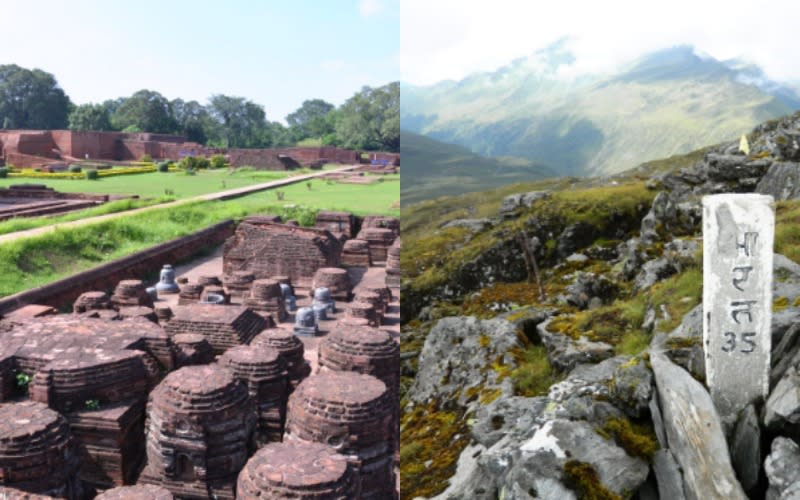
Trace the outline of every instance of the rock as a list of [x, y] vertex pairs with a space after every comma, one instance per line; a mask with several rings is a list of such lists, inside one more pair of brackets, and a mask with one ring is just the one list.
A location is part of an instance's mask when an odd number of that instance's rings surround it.
[[458, 395], [458, 404], [466, 405], [468, 389], [497, 387], [510, 394], [512, 390], [510, 379], [505, 379], [500, 382], [495, 371], [489, 365], [499, 357], [501, 363], [508, 366], [514, 366], [515, 362], [510, 350], [520, 346], [516, 328], [509, 321], [495, 319], [489, 320], [478, 320], [473, 317], [447, 317], [438, 321], [427, 336], [418, 361], [417, 375], [407, 394], [408, 399], [415, 403], [423, 403], [432, 399], [449, 400]]
[[797, 365], [800, 361], [798, 358], [800, 355], [800, 323], [794, 323], [780, 338], [779, 342], [773, 349], [771, 355], [770, 387], [773, 388], [783, 376], [789, 367]]
[[650, 361], [652, 365], [669, 448], [684, 473], [684, 489], [689, 499], [699, 499], [722, 498], [734, 500], [743, 500], [747, 498], [735, 476], [728, 452], [728, 448], [719, 417], [708, 393], [703, 386], [663, 354], [651, 349]]
[[642, 249], [640, 239], [634, 238], [620, 244], [617, 249], [618, 253], [624, 260], [622, 272], [623, 277], [628, 280], [633, 279], [639, 271], [644, 262], [647, 260], [647, 255]]
[[776, 201], [781, 200], [788, 200], [800, 197], [800, 163], [788, 162], [774, 162], [769, 168], [765, 175], [761, 179], [755, 189], [756, 193], [772, 195]]
[[739, 155], [731, 155], [712, 153], [708, 153], [705, 157], [708, 178], [713, 181], [736, 181], [743, 178], [759, 178], [766, 173], [771, 163], [769, 160], [754, 160], [748, 161], [747, 157]]
[[657, 350], [663, 350], [672, 361], [687, 370], [695, 376], [701, 379], [705, 379], [705, 360], [702, 345], [702, 305], [701, 303], [684, 316], [680, 325], [667, 335], [659, 334], [654, 337], [651, 346]]
[[609, 390], [612, 402], [632, 418], [641, 418], [649, 412], [649, 405], [652, 395], [652, 374], [642, 359], [635, 358], [630, 362], [620, 365], [616, 370], [612, 379]]
[[538, 457], [552, 455], [565, 461], [568, 459], [591, 465], [597, 473], [599, 479], [605, 488], [619, 495], [625, 492], [635, 491], [647, 479], [648, 467], [644, 460], [630, 456], [613, 442], [605, 439], [596, 433], [593, 426], [586, 422], [563, 420], [549, 421], [539, 428], [531, 439], [524, 443], [520, 448], [524, 455]]
[[773, 298], [777, 300], [785, 300], [785, 307], [773, 308], [772, 321], [772, 339], [773, 345], [778, 345], [783, 335], [793, 323], [800, 321], [800, 265], [779, 254], [773, 254]]
[[612, 345], [602, 342], [592, 342], [582, 335], [577, 341], [565, 335], [547, 331], [548, 320], [537, 325], [537, 330], [542, 343], [546, 346], [548, 359], [553, 367], [561, 371], [568, 371], [581, 363], [596, 363], [613, 356], [614, 350]]
[[578, 222], [565, 228], [558, 238], [556, 249], [557, 254], [560, 258], [564, 258], [576, 251], [591, 244], [597, 238], [596, 230], [594, 226], [586, 222]]
[[549, 198], [550, 194], [544, 191], [535, 191], [531, 192], [514, 194], [507, 196], [501, 201], [501, 205], [499, 213], [502, 218], [512, 218], [517, 210], [524, 207], [527, 208], [531, 207], [536, 201]]
[[758, 485], [760, 472], [761, 448], [761, 432], [755, 408], [751, 403], [740, 413], [733, 432], [730, 452], [732, 462], [743, 489], [748, 492]]
[[574, 253], [576, 254], [572, 254], [565, 259], [567, 262], [576, 263], [582, 263], [587, 261], [590, 259], [586, 255], [578, 253]]
[[642, 291], [651, 287], [657, 282], [679, 272], [674, 265], [665, 257], [662, 257], [648, 261], [642, 266], [641, 270], [634, 280], [633, 288], [637, 291]]
[[565, 302], [580, 309], [585, 309], [589, 306], [589, 302], [595, 298], [599, 299], [601, 304], [612, 302], [618, 293], [618, 286], [603, 275], [587, 272], [577, 272], [574, 281], [566, 287], [564, 296], [560, 298]]
[[487, 448], [491, 447], [506, 436], [524, 436], [533, 427], [542, 423], [541, 417], [548, 403], [548, 399], [543, 397], [531, 398], [514, 396], [499, 398], [488, 405], [479, 408], [475, 415], [475, 422], [472, 428], [472, 437], [479, 443]]
[[788, 424], [796, 424], [800, 423], [800, 373], [797, 366], [791, 366], [786, 371], [769, 396], [765, 405], [764, 425], [771, 429], [778, 429]]
[[482, 231], [492, 226], [492, 221], [486, 217], [481, 219], [456, 219], [448, 222], [440, 227], [445, 228], [458, 227], [466, 229], [474, 233]]
[[677, 213], [675, 205], [670, 195], [666, 192], [662, 191], [657, 194], [653, 201], [651, 209], [642, 220], [640, 229], [642, 242], [646, 244], [650, 244], [658, 240], [663, 232], [668, 231], [677, 219]]
[[686, 497], [683, 487], [684, 483], [683, 476], [677, 463], [674, 457], [670, 451], [665, 449], [658, 449], [653, 458], [653, 470], [657, 481], [659, 497], [665, 500], [684, 500]]
[[764, 468], [769, 484], [766, 498], [781, 499], [795, 499], [800, 498], [800, 448], [793, 440], [783, 437], [778, 437], [773, 440], [771, 447], [771, 452], [764, 461]]

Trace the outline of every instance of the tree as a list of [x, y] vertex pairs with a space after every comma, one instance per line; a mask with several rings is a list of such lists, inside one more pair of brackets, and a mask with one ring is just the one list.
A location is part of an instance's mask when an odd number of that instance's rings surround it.
[[287, 122], [294, 131], [299, 140], [309, 137], [321, 138], [327, 134], [333, 132], [333, 123], [329, 121], [327, 117], [334, 109], [335, 106], [321, 99], [305, 100], [300, 108], [286, 117]]
[[172, 113], [170, 102], [158, 92], [147, 90], [140, 90], [124, 100], [110, 117], [115, 128], [125, 130], [137, 129], [142, 131], [160, 133], [172, 133], [176, 131], [177, 124]]
[[339, 108], [335, 126], [335, 130], [339, 141], [344, 148], [356, 149], [398, 151], [400, 146], [399, 117], [399, 101], [400, 97], [399, 82], [393, 82], [382, 87], [376, 88], [365, 87], [348, 100]]
[[68, 128], [71, 130], [86, 131], [108, 131], [112, 129], [108, 108], [102, 104], [93, 104], [83, 104], [76, 107], [70, 112], [68, 119]]
[[219, 124], [219, 129], [217, 139], [226, 147], [232, 148], [253, 147], [262, 147], [269, 144], [267, 132], [266, 116], [263, 107], [243, 98], [218, 94], [210, 98], [209, 111]]
[[67, 125], [67, 117], [72, 105], [69, 99], [59, 86], [54, 76], [39, 69], [30, 70], [13, 65], [0, 65], [0, 121], [4, 128], [55, 129], [64, 129]]
[[177, 124], [177, 131], [190, 140], [198, 143], [205, 144], [210, 136], [214, 135], [217, 124], [213, 119], [208, 111], [204, 106], [193, 100], [186, 102], [179, 98], [172, 101], [171, 104], [173, 115]]

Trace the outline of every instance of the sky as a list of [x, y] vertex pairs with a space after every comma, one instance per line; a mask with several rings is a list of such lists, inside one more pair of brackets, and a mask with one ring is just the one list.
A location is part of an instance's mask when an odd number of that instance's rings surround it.
[[565, 76], [610, 71], [646, 53], [679, 45], [693, 45], [697, 51], [721, 60], [739, 57], [759, 65], [770, 78], [782, 81], [800, 81], [799, 30], [796, 25], [800, 16], [800, 0], [768, 0], [759, 2], [735, 0], [673, 0], [658, 2], [635, 0], [550, 0], [545, 2], [533, 0], [402, 0], [400, 8], [400, 58], [401, 80], [415, 85], [428, 85], [447, 79], [459, 80], [471, 73], [494, 70], [518, 58], [526, 57], [564, 37], [569, 37], [568, 46], [577, 58], [574, 65], [561, 71]]
[[170, 99], [196, 100], [204, 105], [213, 93], [245, 97], [263, 106], [269, 121], [281, 121], [308, 99], [321, 98], [338, 106], [364, 86], [380, 86], [399, 79], [399, 0], [276, 1], [246, 0], [138, 0], [134, 2], [93, 0], [27, 0], [3, 3], [0, 51], [0, 64], [15, 64], [28, 68], [38, 68], [53, 74], [74, 103], [98, 102], [129, 95], [141, 89], [156, 90]]

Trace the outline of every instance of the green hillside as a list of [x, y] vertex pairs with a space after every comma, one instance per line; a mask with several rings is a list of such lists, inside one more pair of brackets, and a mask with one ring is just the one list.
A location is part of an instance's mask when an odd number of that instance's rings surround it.
[[[448, 81], [427, 87], [402, 86], [401, 118], [404, 128], [447, 142], [463, 145], [477, 154], [520, 157], [550, 165], [561, 175], [596, 175], [620, 172], [649, 160], [688, 152], [703, 146], [731, 139], [749, 131], [755, 124], [790, 112], [800, 106], [795, 87], [751, 83], [758, 81], [758, 68], [697, 56], [691, 47], [678, 47], [649, 55], [615, 73], [568, 78], [561, 75], [564, 57], [552, 64], [553, 54], [539, 54], [532, 58], [519, 60], [494, 72], [474, 74], [458, 82]], [[548, 49], [558, 52], [562, 47]]]
[[478, 155], [461, 146], [446, 143], [401, 129], [402, 174], [401, 181], [401, 198], [404, 206], [424, 200], [447, 195], [454, 195], [487, 189], [512, 183], [530, 181], [555, 175], [553, 170], [541, 164], [524, 159], [507, 157], [491, 158]]

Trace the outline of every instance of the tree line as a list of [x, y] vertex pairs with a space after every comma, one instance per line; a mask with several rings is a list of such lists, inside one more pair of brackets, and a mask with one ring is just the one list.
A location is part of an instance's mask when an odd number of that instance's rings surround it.
[[0, 129], [56, 129], [166, 133], [182, 135], [195, 142], [214, 147], [247, 148], [292, 146], [299, 143], [331, 145], [352, 149], [399, 151], [400, 138], [399, 115], [399, 81], [375, 88], [365, 86], [339, 107], [320, 99], [308, 99], [295, 111], [286, 117], [287, 126], [267, 119], [263, 106], [245, 98], [220, 94], [212, 95], [206, 104], [179, 99], [170, 100], [153, 90], [139, 90], [132, 95], [102, 102], [75, 105], [61, 88], [53, 75], [39, 69], [28, 69], [13, 65], [0, 65]]

